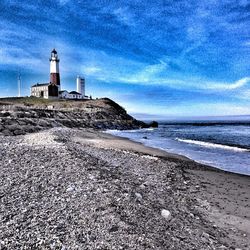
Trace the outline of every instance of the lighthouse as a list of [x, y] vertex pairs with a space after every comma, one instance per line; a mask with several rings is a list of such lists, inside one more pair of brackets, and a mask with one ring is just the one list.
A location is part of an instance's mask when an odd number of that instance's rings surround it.
[[50, 83], [52, 83], [58, 86], [58, 90], [60, 91], [61, 90], [60, 85], [60, 81], [59, 64], [59, 60], [57, 52], [54, 48], [51, 53], [50, 62]]

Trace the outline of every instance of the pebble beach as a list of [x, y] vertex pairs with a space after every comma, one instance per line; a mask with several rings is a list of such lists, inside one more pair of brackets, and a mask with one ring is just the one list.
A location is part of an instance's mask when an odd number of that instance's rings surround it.
[[250, 249], [250, 221], [249, 213], [250, 202], [250, 186], [249, 177], [224, 172], [202, 165], [183, 157], [147, 147], [135, 142], [105, 134], [92, 129], [74, 129], [59, 127], [25, 135], [11, 136], [1, 136], [0, 151], [0, 200], [0, 249], [189, 249]]

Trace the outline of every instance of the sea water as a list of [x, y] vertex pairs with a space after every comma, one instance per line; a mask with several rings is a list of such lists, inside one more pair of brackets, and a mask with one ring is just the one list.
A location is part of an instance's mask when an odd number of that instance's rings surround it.
[[147, 146], [158, 148], [166, 151], [172, 153], [183, 155], [198, 162], [232, 172], [250, 175], [250, 122], [244, 121], [223, 122], [205, 121], [194, 121], [190, 122], [160, 122], [159, 127], [154, 129], [125, 130], [121, 131], [117, 130], [110, 130], [106, 132], [130, 139], [142, 143]]

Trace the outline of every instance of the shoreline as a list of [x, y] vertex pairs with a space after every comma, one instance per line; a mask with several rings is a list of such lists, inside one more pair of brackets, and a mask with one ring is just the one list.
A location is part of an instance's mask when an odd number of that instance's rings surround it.
[[148, 148], [156, 152], [157, 152], [157, 149], [161, 155], [161, 152], [165, 152], [166, 154], [165, 156], [163, 155], [162, 157], [168, 157], [176, 159], [191, 161], [199, 165], [205, 166], [203, 167], [215, 171], [222, 172], [226, 173], [233, 174], [237, 175], [250, 177], [250, 174], [245, 174], [237, 172], [230, 172], [232, 171], [222, 169], [222, 168], [206, 164], [201, 161], [196, 160], [184, 155], [176, 153], [168, 152], [167, 150], [156, 147], [146, 145], [141, 142], [134, 140], [133, 140], [128, 137], [123, 137], [118, 135], [114, 135], [109, 133], [105, 131], [101, 131], [102, 133], [107, 134], [120, 139], [128, 140], [132, 142], [137, 143], [142, 145], [146, 148]]
[[228, 174], [236, 175], [244, 177], [249, 177], [250, 179], [250, 175], [234, 172], [227, 171], [214, 166], [208, 165], [204, 163], [195, 160], [184, 155], [172, 153], [160, 148], [149, 146], [146, 145], [141, 142], [136, 141], [131, 139], [127, 137], [122, 137], [117, 135], [113, 135], [108, 133], [104, 131], [100, 131], [105, 135], [109, 135], [114, 139], [116, 138], [122, 141], [122, 140], [137, 144], [138, 146], [137, 151], [139, 147], [140, 148], [142, 153], [148, 153], [154, 155], [152, 156], [156, 156], [168, 159], [173, 159], [183, 161], [191, 162], [195, 164], [197, 164], [197, 166], [202, 166], [206, 169], [204, 170], [209, 170], [217, 172], [220, 172]]
[[[0, 238], [0, 248], [14, 249], [18, 248], [35, 249], [53, 248], [64, 249], [181, 249], [250, 249], [250, 218], [249, 214], [250, 200], [250, 186], [248, 177], [222, 171], [197, 163], [185, 157], [181, 157], [120, 137], [115, 136], [91, 129], [54, 128], [40, 132], [12, 137], [1, 137], [0, 152], [0, 180], [2, 188], [0, 192], [1, 205]], [[166, 210], [170, 212], [170, 217], [166, 217]]]

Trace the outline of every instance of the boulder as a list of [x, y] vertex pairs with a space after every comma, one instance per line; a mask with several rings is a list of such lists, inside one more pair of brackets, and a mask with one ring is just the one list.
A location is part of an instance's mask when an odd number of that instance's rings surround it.
[[158, 122], [154, 121], [153, 121], [149, 123], [149, 127], [156, 128], [158, 127]]
[[27, 124], [25, 121], [25, 119], [18, 119], [17, 122], [19, 125], [23, 126]]
[[158, 126], [158, 122], [154, 121], [153, 121], [149, 123], [148, 124], [144, 123], [140, 126], [143, 128], [157, 128]]
[[47, 120], [39, 119], [37, 123], [37, 125], [41, 126], [42, 127], [49, 127], [52, 126], [48, 123], [50, 122], [45, 121]]
[[10, 136], [14, 134], [10, 131], [11, 130], [6, 129], [5, 128], [2, 132], [3, 135], [6, 136]]
[[38, 129], [34, 126], [30, 125], [26, 125], [28, 126], [25, 126], [25, 131], [26, 133], [30, 133], [38, 131], [40, 129]]
[[22, 130], [20, 129], [19, 129], [17, 130], [16, 130], [13, 132], [15, 136], [16, 135], [21, 135], [26, 133]]
[[12, 114], [11, 113], [6, 111], [2, 111], [1, 113], [0, 111], [0, 116], [3, 117], [8, 117]]
[[18, 124], [13, 124], [6, 127], [11, 131], [21, 130], [20, 129], [20, 125]]

